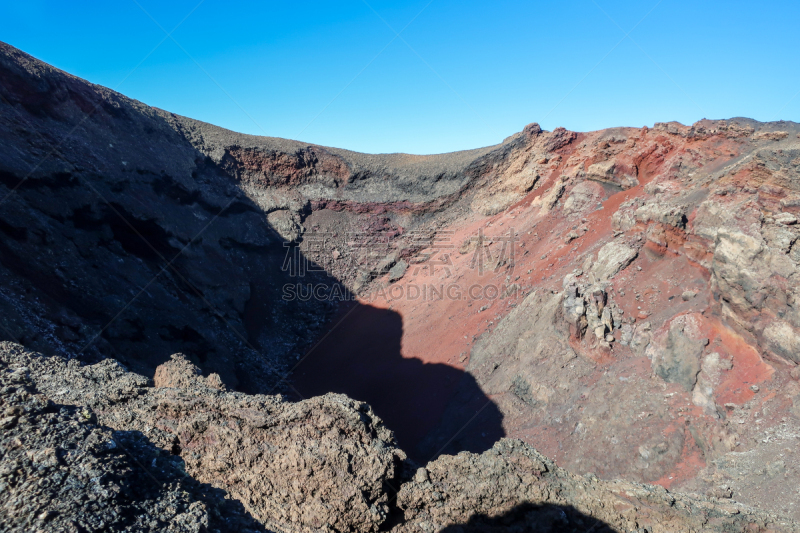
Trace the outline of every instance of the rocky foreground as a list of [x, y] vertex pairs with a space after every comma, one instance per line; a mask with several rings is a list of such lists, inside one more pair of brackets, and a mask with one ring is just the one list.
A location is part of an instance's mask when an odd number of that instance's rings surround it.
[[[560, 531], [795, 531], [800, 517], [800, 312], [800, 124], [737, 119], [580, 133], [531, 125], [494, 147], [432, 156], [357, 153], [276, 138], [243, 135], [154, 108], [60, 71], [0, 42], [0, 340], [2, 415], [0, 419], [0, 529], [20, 531], [170, 530], [181, 531], [449, 531], [515, 528]], [[299, 282], [326, 290], [303, 298]]]
[[333, 394], [293, 404], [278, 397], [227, 392], [214, 377], [203, 377], [199, 369], [180, 353], [158, 368], [154, 382], [130, 372], [111, 359], [91, 366], [35, 353], [7, 341], [0, 345], [0, 407], [3, 411], [0, 451], [0, 524], [4, 531], [281, 531], [572, 531], [795, 531], [797, 523], [732, 502], [692, 495], [674, 494], [655, 486], [570, 474], [520, 440], [503, 439], [481, 455], [464, 452], [413, 469], [389, 431], [366, 404]]

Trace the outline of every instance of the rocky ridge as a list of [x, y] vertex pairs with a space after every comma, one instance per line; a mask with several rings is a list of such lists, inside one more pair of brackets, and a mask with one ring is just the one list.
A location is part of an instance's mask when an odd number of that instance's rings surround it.
[[224, 491], [196, 481], [186, 475], [182, 461], [156, 446], [139, 432], [129, 430], [115, 431], [98, 424], [96, 415], [87, 407], [55, 403], [37, 390], [31, 380], [28, 369], [15, 360], [11, 368], [4, 363], [0, 372], [0, 404], [3, 414], [0, 425], [0, 528], [9, 532], [38, 531], [163, 531], [193, 533], [205, 531], [265, 531], [237, 501], [227, 498]]
[[225, 392], [180, 353], [158, 368], [160, 387], [110, 360], [86, 366], [57, 357], [46, 357], [6, 341], [0, 345], [0, 373], [4, 429], [0, 465], [4, 490], [0, 494], [0, 522], [13, 532], [34, 526], [42, 531], [147, 530], [188, 531], [260, 530], [289, 531], [439, 531], [447, 527], [484, 528], [499, 516], [504, 527], [529, 528], [534, 524], [546, 531], [583, 531], [589, 526], [598, 531], [793, 531], [796, 523], [731, 502], [670, 493], [660, 487], [597, 479], [568, 473], [521, 441], [504, 438], [485, 453], [444, 456], [416, 470], [394, 443], [393, 436], [364, 404], [336, 394], [292, 404], [277, 397]]

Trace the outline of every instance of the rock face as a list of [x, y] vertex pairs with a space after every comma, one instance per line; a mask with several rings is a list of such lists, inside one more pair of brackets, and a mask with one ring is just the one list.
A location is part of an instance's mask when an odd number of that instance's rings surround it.
[[[281, 267], [288, 250], [282, 246], [286, 227], [264, 216], [290, 206], [301, 211], [304, 201], [283, 194], [275, 205], [247, 196], [239, 182], [188, 141], [179, 119], [49, 67], [4, 44], [0, 44], [0, 137], [3, 147], [0, 180], [3, 189], [0, 228], [2, 329], [4, 337], [48, 353], [96, 361], [110, 355], [151, 376], [156, 366], [178, 351], [199, 357], [202, 367], [218, 374], [226, 385], [248, 390], [269, 389], [285, 371], [289, 352], [307, 341], [308, 332], [319, 327], [331, 310], [319, 302], [281, 301], [281, 285], [291, 278]], [[198, 136], [203, 125], [187, 125]]]
[[629, 265], [637, 257], [637, 250], [621, 243], [612, 242], [607, 244], [599, 250], [597, 259], [592, 266], [592, 273], [600, 280], [605, 281], [615, 276], [621, 270]]
[[406, 521], [397, 531], [631, 531], [665, 532], [682, 531], [763, 530], [795, 527], [789, 521], [781, 523], [768, 516], [748, 514], [742, 506], [732, 503], [712, 502], [704, 498], [672, 494], [662, 488], [618, 481], [601, 481], [595, 476], [578, 476], [565, 471], [524, 443], [510, 439], [502, 439], [493, 448], [479, 455], [463, 452], [455, 456], [444, 456], [417, 471], [412, 480], [402, 486], [398, 496], [398, 504], [404, 510]]
[[178, 355], [157, 369], [156, 376], [168, 383], [147, 387], [147, 382], [111, 360], [85, 367], [56, 358], [43, 358], [6, 342], [0, 348], [4, 364], [25, 365], [40, 391], [63, 402], [89, 406], [100, 423], [116, 430], [145, 434], [154, 444], [180, 458], [187, 473], [198, 481], [224, 490], [243, 504], [249, 513], [268, 527], [287, 528], [299, 531], [377, 531], [389, 515], [387, 487], [396, 484], [404, 454], [395, 447], [392, 434], [366, 405], [341, 395], [329, 395], [295, 403], [284, 402], [280, 397], [221, 392], [200, 375], [199, 369]]
[[185, 475], [183, 461], [158, 448], [140, 433], [133, 431], [113, 431], [98, 424], [96, 416], [90, 408], [57, 404], [36, 390], [25, 367], [17, 363], [7, 366], [4, 362], [0, 367], [0, 407], [3, 411], [0, 429], [0, 529], [9, 532], [46, 531], [164, 531], [185, 533], [210, 531], [264, 531], [263, 527], [245, 511], [240, 503], [226, 498], [225, 492], [202, 484]]
[[[440, 276], [406, 276], [396, 283], [396, 291], [418, 284], [493, 287], [519, 286], [516, 298], [486, 298], [478, 302], [382, 300], [411, 324], [402, 337], [403, 356], [461, 367], [474, 381], [453, 387], [439, 420], [419, 442], [431, 454], [444, 446], [447, 453], [485, 450], [481, 418], [466, 401], [477, 385], [505, 436], [522, 439], [575, 473], [593, 472], [603, 479], [621, 478], [710, 494], [727, 494], [751, 504], [800, 518], [800, 509], [778, 496], [791, 488], [787, 480], [800, 478], [800, 457], [793, 443], [800, 430], [800, 391], [796, 380], [800, 327], [797, 311], [800, 162], [800, 126], [792, 123], [763, 124], [745, 119], [700, 122], [690, 127], [663, 123], [651, 129], [622, 128], [581, 134], [551, 152], [539, 151], [543, 131], [507, 156], [516, 168], [536, 167], [537, 184], [502, 210], [488, 215], [473, 203], [473, 218], [445, 223], [438, 232], [463, 245]], [[480, 189], [499, 191], [518, 176], [498, 166], [496, 180]], [[785, 473], [771, 477], [761, 465], [785, 461]], [[514, 240], [515, 255], [504, 256], [503, 234]], [[445, 339], [432, 355], [427, 339], [433, 334]], [[476, 256], [494, 258], [488, 269], [478, 270]], [[409, 265], [423, 263], [422, 254], [408, 255]], [[745, 456], [747, 468], [734, 467]]]
[[0, 391], [3, 411], [0, 468], [3, 490], [0, 494], [0, 521], [8, 531], [66, 531], [241, 531], [270, 529], [280, 531], [445, 531], [542, 527], [550, 531], [614, 530], [623, 531], [793, 531], [797, 524], [735, 503], [672, 494], [660, 487], [609, 481], [567, 473], [523, 442], [504, 438], [483, 454], [446, 455], [414, 471], [404, 454], [394, 446], [393, 437], [366, 405], [336, 394], [292, 404], [275, 397], [227, 393], [207, 386], [196, 368], [178, 355], [158, 375], [183, 373], [180, 387], [153, 387], [112, 360], [87, 366], [37, 354], [9, 342], [0, 346]]
[[225, 390], [225, 386], [221, 381], [219, 375], [213, 373], [207, 377], [202, 376], [201, 369], [190, 361], [184, 354], [173, 354], [170, 361], [157, 366], [153, 380], [156, 388], [190, 388], [195, 386]]
[[[289, 370], [289, 362], [305, 349], [333, 312], [331, 286], [356, 288], [380, 272], [369, 260], [375, 249], [366, 241], [359, 247], [348, 245], [373, 232], [399, 236], [416, 223], [408, 216], [443, 207], [492, 163], [480, 161], [492, 148], [435, 156], [367, 155], [280, 139], [242, 135], [149, 107], [46, 65], [0, 42], [0, 142], [3, 146], [0, 161], [0, 255], [0, 323], [3, 337], [45, 352], [95, 361], [112, 356], [148, 376], [174, 352], [197, 357], [202, 369], [217, 373], [227, 386], [253, 392], [271, 390]], [[284, 286], [298, 282], [327, 285], [328, 290], [311, 298], [285, 298]], [[332, 247], [348, 252], [331, 261]], [[341, 280], [332, 284], [326, 270]]]
[[[0, 332], [2, 360], [14, 382], [0, 391], [9, 406], [2, 418], [4, 529], [135, 529], [343, 531], [488, 529], [534, 520], [556, 529], [701, 530], [791, 530], [800, 514], [794, 495], [800, 476], [800, 356], [800, 243], [800, 125], [736, 119], [579, 133], [530, 125], [493, 147], [441, 155], [362, 154], [276, 138], [242, 135], [156, 109], [66, 74], [0, 42]], [[710, 496], [679, 496], [648, 486], [608, 481], [621, 478]], [[158, 469], [159, 487], [125, 481], [147, 477], [144, 467]], [[125, 444], [130, 454], [98, 449], [96, 439]], [[578, 476], [554, 466], [522, 441]], [[768, 513], [732, 504], [731, 497]]]

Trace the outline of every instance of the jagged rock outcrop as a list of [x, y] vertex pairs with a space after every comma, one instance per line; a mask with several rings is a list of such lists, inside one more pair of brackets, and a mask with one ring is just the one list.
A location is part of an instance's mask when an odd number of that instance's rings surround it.
[[197, 365], [190, 361], [186, 355], [180, 353], [171, 355], [171, 360], [158, 366], [154, 375], [153, 381], [156, 388], [190, 388], [195, 386], [225, 390], [224, 384], [222, 383], [218, 374], [213, 373], [206, 377], [203, 376], [201, 370]]
[[0, 445], [0, 473], [4, 489], [0, 494], [0, 520], [10, 532], [35, 527], [42, 531], [149, 530], [171, 531], [258, 530], [264, 527], [280, 531], [439, 531], [462, 527], [483, 529], [499, 518], [504, 527], [526, 528], [536, 524], [551, 531], [595, 530], [645, 531], [793, 531], [794, 523], [732, 502], [672, 494], [659, 487], [620, 482], [607, 482], [566, 472], [520, 440], [504, 439], [482, 454], [447, 455], [402, 476], [404, 454], [394, 447], [392, 435], [366, 406], [337, 394], [289, 405], [278, 398], [228, 393], [206, 386], [205, 378], [180, 355], [158, 372], [180, 380], [180, 387], [155, 387], [111, 360], [86, 366], [30, 352], [17, 345], [3, 342], [0, 346], [0, 378], [4, 431]]
[[715, 531], [789, 531], [798, 526], [792, 522], [766, 513], [753, 513], [739, 504], [710, 500], [704, 497], [673, 494], [659, 487], [616, 481], [601, 481], [595, 475], [579, 476], [565, 471], [524, 443], [510, 439], [503, 439], [481, 455], [463, 452], [455, 456], [444, 456], [417, 470], [412, 481], [403, 485], [398, 496], [398, 504], [403, 509], [406, 522], [395, 530], [399, 532], [426, 531], [524, 531], [529, 530], [574, 532], [583, 531], [616, 531], [657, 533]]
[[[264, 527], [245, 511], [240, 503], [227, 498], [225, 491], [205, 485], [186, 475], [183, 461], [155, 446], [139, 432], [127, 430], [113, 431], [98, 424], [96, 415], [90, 408], [55, 403], [34, 387], [27, 368], [15, 359], [10, 365], [4, 360], [0, 367], [0, 527], [5, 532], [151, 531], [155, 532], [198, 533], [209, 531], [264, 531]], [[94, 391], [100, 393], [101, 384]]]
[[389, 486], [397, 484], [404, 453], [395, 447], [393, 435], [366, 405], [341, 395], [328, 395], [290, 404], [277, 397], [219, 391], [213, 378], [200, 376], [198, 368], [179, 355], [157, 370], [161, 386], [149, 387], [147, 381], [110, 360], [90, 366], [39, 356], [7, 342], [0, 345], [0, 359], [5, 365], [25, 366], [39, 390], [63, 403], [86, 406], [96, 413], [97, 421], [118, 431], [139, 432], [162, 449], [180, 458], [187, 473], [198, 481], [224, 490], [243, 504], [250, 514], [268, 527], [296, 531], [376, 531], [388, 519]]

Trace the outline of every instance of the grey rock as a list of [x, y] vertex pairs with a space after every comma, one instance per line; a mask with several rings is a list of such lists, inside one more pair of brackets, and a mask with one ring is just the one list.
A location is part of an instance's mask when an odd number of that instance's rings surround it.
[[591, 267], [591, 272], [594, 273], [598, 280], [603, 281], [610, 279], [627, 266], [637, 257], [638, 253], [635, 249], [628, 246], [620, 242], [612, 242], [603, 246], [598, 253], [597, 259]]
[[24, 411], [27, 416], [19, 418], [19, 423], [4, 428], [0, 435], [0, 529], [10, 533], [80, 531], [108, 531], [198, 533], [213, 530], [225, 532], [266, 530], [222, 489], [211, 489], [186, 475], [184, 461], [154, 446], [142, 433], [134, 431], [115, 431], [87, 420], [86, 409], [55, 403], [39, 392], [26, 372], [13, 370], [21, 365], [2, 361], [0, 365], [0, 409]]
[[408, 267], [408, 263], [403, 260], [399, 260], [389, 271], [389, 281], [397, 281], [403, 277]]
[[686, 391], [692, 391], [697, 381], [697, 377], [701, 369], [701, 356], [708, 340], [704, 338], [699, 338], [695, 331], [690, 331], [693, 325], [691, 319], [682, 314], [672, 321], [660, 335], [649, 345], [647, 351], [651, 354], [653, 371], [665, 381], [682, 385]]
[[618, 481], [603, 481], [592, 475], [580, 476], [567, 472], [526, 444], [514, 439], [502, 439], [491, 449], [481, 454], [464, 452], [454, 456], [443, 456], [427, 465], [427, 478], [404, 483], [396, 499], [404, 514], [404, 522], [392, 530], [396, 533], [419, 531], [441, 531], [443, 525], [454, 524], [452, 529], [495, 532], [536, 530], [551, 531], [589, 531], [610, 529], [616, 531], [646, 531], [650, 533], [664, 533], [678, 531], [746, 531], [748, 527], [767, 528], [790, 531], [794, 524], [764, 512], [750, 510], [732, 502], [726, 503], [696, 495], [680, 495], [656, 486]]

